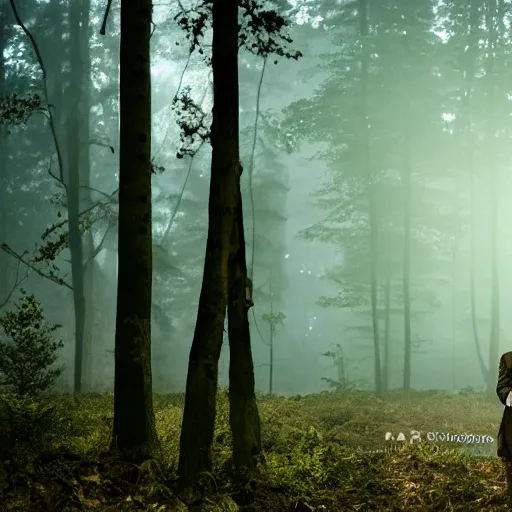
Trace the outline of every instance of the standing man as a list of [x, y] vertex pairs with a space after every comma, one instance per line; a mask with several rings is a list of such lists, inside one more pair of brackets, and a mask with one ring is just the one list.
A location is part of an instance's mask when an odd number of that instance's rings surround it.
[[498, 434], [498, 446], [497, 455], [502, 458], [505, 466], [507, 481], [507, 492], [512, 499], [512, 352], [507, 352], [501, 356], [499, 367], [498, 384], [497, 382], [496, 392], [500, 400], [505, 406], [504, 412]]

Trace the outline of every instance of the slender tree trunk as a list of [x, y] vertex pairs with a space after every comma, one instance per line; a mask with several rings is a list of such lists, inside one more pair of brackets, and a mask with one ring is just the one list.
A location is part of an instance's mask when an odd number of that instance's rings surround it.
[[[261, 451], [260, 422], [255, 393], [255, 382], [248, 314], [247, 288], [248, 284], [242, 198], [240, 183], [242, 171], [239, 155], [239, 102], [238, 79], [238, 0], [214, 1], [213, 14], [213, 30], [218, 36], [223, 49], [222, 76], [223, 93], [217, 106], [225, 112], [228, 135], [222, 140], [231, 172], [235, 182], [234, 194], [229, 197], [234, 214], [228, 265], [228, 329], [230, 353], [229, 380], [230, 412], [230, 421], [233, 443], [233, 460], [237, 467], [255, 468]], [[214, 68], [220, 64], [214, 60], [213, 64]]]
[[[79, 165], [81, 190], [80, 199], [81, 211], [87, 211], [92, 204], [90, 186], [90, 161], [89, 156], [90, 144], [90, 50], [89, 46], [90, 26], [89, 20], [90, 10], [90, 0], [81, 0], [80, 51], [81, 56], [80, 93], [80, 100], [78, 105], [79, 117], [79, 138], [80, 142]], [[82, 374], [83, 378], [83, 391], [90, 391], [92, 386], [92, 355], [93, 349], [92, 344], [95, 319], [94, 294], [94, 280], [96, 264], [93, 260], [95, 250], [92, 230], [88, 229], [83, 240], [83, 251], [84, 311], [83, 366]]]
[[[240, 172], [234, 168], [237, 173], [237, 207], [233, 230], [232, 245], [228, 269], [229, 283], [228, 312], [228, 328], [230, 352], [229, 381], [230, 407], [230, 423], [233, 441], [233, 460], [237, 467], [254, 468], [258, 461], [258, 457], [261, 453], [261, 443], [260, 422], [255, 393], [255, 382], [246, 296], [247, 274], [242, 202], [240, 186]], [[231, 15], [230, 31], [238, 30], [237, 17], [232, 13], [236, 8], [226, 6], [226, 17]], [[237, 109], [232, 111], [238, 122], [238, 105]], [[229, 0], [237, 8], [237, 0]], [[224, 9], [219, 9], [218, 15], [222, 14]], [[236, 85], [238, 91], [238, 79]], [[235, 41], [237, 47], [237, 37]]]
[[152, 12], [152, 0], [141, 0], [137, 2], [121, 0], [120, 75], [120, 148], [119, 191], [118, 266], [118, 284], [115, 347], [114, 419], [112, 448], [118, 448], [126, 459], [140, 461], [155, 456], [158, 445], [153, 406], [151, 360], [152, 251], [151, 154], [151, 90], [150, 67], [150, 36]]
[[80, 203], [80, 154], [82, 150], [79, 129], [80, 125], [79, 118], [81, 113], [79, 107], [82, 100], [81, 81], [82, 64], [80, 27], [81, 15], [81, 2], [77, 1], [70, 2], [69, 18], [70, 44], [69, 48], [70, 76], [66, 99], [66, 112], [67, 162], [65, 176], [67, 195], [67, 201], [69, 236], [69, 245], [71, 256], [71, 266], [74, 306], [75, 324], [74, 392], [79, 394], [82, 390], [83, 346], [85, 323], [85, 304], [83, 270], [83, 256], [82, 237], [79, 223]]
[[384, 358], [382, 382], [383, 382], [383, 392], [389, 392], [389, 375], [390, 353], [390, 330], [391, 308], [391, 280], [388, 268], [388, 273], [386, 277], [385, 286], [385, 309], [384, 332]]
[[274, 356], [273, 352], [274, 346], [274, 340], [275, 328], [273, 308], [272, 285], [272, 276], [270, 276], [269, 285], [270, 307], [270, 312], [269, 333], [269, 390], [269, 394], [272, 394], [273, 390], [273, 380], [274, 360]]
[[489, 380], [488, 371], [482, 355], [478, 327], [476, 304], [476, 270], [477, 266], [476, 251], [477, 246], [476, 219], [476, 172], [474, 162], [474, 139], [472, 123], [472, 86], [475, 72], [476, 54], [478, 46], [478, 33], [479, 17], [478, 4], [477, 0], [471, 0], [470, 5], [468, 41], [465, 62], [465, 89], [464, 93], [465, 137], [467, 143], [465, 151], [466, 163], [470, 177], [470, 217], [471, 229], [470, 268], [470, 296], [471, 316], [473, 335], [480, 370], [486, 386]]
[[362, 46], [361, 63], [361, 135], [364, 142], [361, 154], [363, 168], [365, 173], [367, 186], [367, 195], [369, 210], [370, 240], [370, 254], [371, 260], [370, 269], [371, 302], [374, 349], [374, 373], [375, 391], [377, 395], [382, 395], [382, 387], [381, 364], [379, 330], [378, 297], [378, 238], [379, 228], [376, 214], [375, 201], [375, 187], [372, 174], [370, 153], [371, 149], [367, 101], [368, 97], [368, 79], [369, 51], [367, 42], [368, 32], [368, 0], [359, 0], [359, 18], [361, 42]]
[[452, 249], [452, 388], [454, 392], [457, 388], [456, 387], [456, 355], [457, 357], [455, 346], [456, 348], [457, 334], [457, 294], [456, 265], [457, 261], [456, 260], [457, 250], [456, 243], [454, 243]]
[[218, 378], [218, 365], [223, 339], [228, 293], [228, 261], [232, 241], [234, 216], [238, 200], [237, 194], [240, 169], [238, 155], [238, 126], [233, 126], [233, 117], [238, 118], [238, 100], [234, 106], [230, 95], [234, 94], [230, 82], [227, 78], [232, 61], [231, 34], [225, 31], [230, 22], [222, 19], [224, 8], [229, 12], [229, 2], [215, 2], [213, 6], [214, 25], [212, 49], [213, 83], [214, 95], [213, 120], [211, 129], [212, 159], [208, 210], [209, 218], [204, 271], [195, 330], [190, 353], [186, 387], [185, 402], [181, 432], [178, 470], [180, 486], [184, 488], [196, 484], [201, 473], [212, 469], [211, 451], [214, 432]]
[[274, 327], [272, 324], [270, 327], [270, 336], [269, 359], [269, 394], [273, 394], [273, 380], [274, 360], [274, 350], [273, 352], [274, 344]]
[[85, 322], [85, 304], [84, 291], [82, 241], [79, 223], [79, 213], [80, 209], [79, 194], [79, 159], [78, 120], [76, 114], [77, 110], [72, 109], [67, 126], [68, 139], [67, 146], [67, 177], [66, 181], [67, 189], [67, 198], [69, 245], [71, 256], [71, 267], [75, 320], [74, 392], [79, 394], [82, 390], [83, 341]]
[[[7, 158], [7, 139], [5, 129], [0, 126], [0, 244], [7, 243], [7, 226], [8, 222], [7, 213]], [[5, 13], [7, 6], [5, 0], [0, 0], [0, 98], [7, 93], [5, 83], [6, 75], [3, 53], [7, 44], [6, 35], [7, 17]], [[9, 266], [8, 257], [4, 251], [0, 251], [0, 303], [7, 299], [8, 293], [8, 270]]]
[[[404, 209], [404, 236], [403, 269], [403, 289], [404, 311], [404, 376], [403, 386], [405, 392], [408, 397], [411, 387], [411, 354], [412, 350], [411, 329], [411, 309], [410, 286], [410, 258], [411, 236], [411, 192], [412, 170], [411, 125], [410, 121], [412, 113], [411, 108], [410, 98], [406, 97], [405, 101], [404, 116], [404, 137], [405, 141], [404, 148], [404, 167], [402, 175], [403, 185]], [[406, 20], [406, 29], [403, 40], [406, 58], [411, 58], [410, 49], [410, 21]]]
[[[500, 313], [499, 268], [498, 245], [498, 207], [499, 203], [498, 182], [498, 169], [496, 163], [496, 138], [495, 105], [496, 94], [495, 89], [494, 64], [497, 39], [496, 26], [497, 21], [496, 0], [487, 0], [487, 24], [489, 33], [486, 68], [486, 72], [489, 85], [487, 93], [488, 101], [487, 111], [488, 117], [488, 157], [490, 176], [490, 189], [491, 223], [490, 227], [491, 243], [491, 325], [488, 369], [497, 367], [499, 361]], [[495, 374], [488, 370], [487, 389], [488, 394], [494, 394], [495, 382]]]

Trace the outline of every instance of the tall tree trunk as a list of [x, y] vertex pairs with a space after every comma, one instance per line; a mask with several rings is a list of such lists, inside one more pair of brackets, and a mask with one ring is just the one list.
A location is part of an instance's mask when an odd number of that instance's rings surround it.
[[125, 458], [140, 461], [155, 455], [158, 444], [153, 406], [151, 360], [152, 251], [151, 154], [151, 90], [150, 67], [150, 35], [152, 12], [152, 0], [121, 0], [120, 73], [120, 154], [119, 187], [118, 272], [117, 314], [116, 319], [115, 352], [114, 417], [112, 447], [119, 449]]
[[[233, 170], [236, 174], [237, 188], [235, 217], [233, 227], [232, 245], [228, 269], [229, 286], [228, 307], [228, 329], [230, 353], [229, 380], [230, 410], [230, 421], [233, 443], [233, 460], [237, 467], [255, 468], [261, 453], [261, 443], [260, 422], [255, 393], [255, 381], [248, 316], [247, 291], [247, 274], [242, 202], [240, 183], [241, 166], [238, 159], [238, 170], [233, 164]], [[237, 0], [230, 0], [229, 4], [218, 9], [217, 17], [225, 16], [224, 27], [229, 23], [225, 30], [231, 34], [231, 43], [233, 43], [233, 33], [236, 29], [234, 40], [238, 47]], [[231, 123], [236, 114], [236, 125], [238, 125], [238, 100], [236, 110], [230, 109], [233, 115]], [[227, 76], [233, 72], [227, 72], [225, 63], [224, 69]], [[238, 93], [238, 79], [234, 82]], [[237, 66], [236, 53], [234, 65]], [[238, 136], [236, 140], [238, 154]], [[238, 129], [234, 133], [238, 134]]]
[[65, 125], [66, 129], [67, 145], [66, 151], [67, 157], [65, 177], [67, 200], [69, 239], [75, 320], [74, 392], [79, 394], [82, 390], [83, 346], [85, 323], [85, 304], [83, 270], [83, 256], [82, 237], [79, 223], [80, 203], [80, 154], [83, 150], [79, 132], [80, 124], [79, 120], [81, 112], [79, 107], [82, 101], [81, 78], [82, 69], [81, 38], [81, 2], [75, 0], [70, 2], [69, 17], [70, 44], [69, 48], [70, 78], [65, 96], [67, 100], [65, 108], [67, 119]]
[[368, 33], [368, 0], [359, 0], [359, 21], [362, 50], [361, 51], [361, 135], [364, 142], [361, 154], [362, 164], [365, 174], [369, 212], [370, 238], [370, 255], [371, 259], [370, 270], [371, 303], [374, 347], [374, 373], [375, 391], [377, 395], [382, 395], [382, 385], [379, 328], [378, 299], [378, 236], [379, 228], [375, 208], [375, 189], [371, 166], [371, 149], [367, 103], [368, 93], [368, 68], [369, 64]]
[[[403, 265], [403, 289], [404, 311], [404, 378], [403, 385], [405, 393], [408, 395], [411, 387], [411, 354], [412, 350], [411, 329], [411, 309], [410, 286], [410, 257], [411, 235], [411, 184], [412, 174], [411, 129], [410, 122], [411, 112], [410, 99], [407, 97], [405, 101], [404, 116], [404, 127], [405, 147], [403, 175], [404, 215], [404, 242]], [[406, 24], [407, 29], [404, 35], [404, 42], [406, 58], [410, 58], [409, 36], [410, 38], [409, 29], [410, 23]]]
[[[80, 199], [81, 211], [87, 211], [92, 205], [90, 185], [90, 160], [89, 156], [90, 144], [90, 50], [89, 46], [90, 26], [90, 0], [80, 0], [81, 9], [80, 16], [80, 40], [81, 70], [80, 77], [80, 100], [78, 104], [79, 120], [79, 127], [78, 127], [80, 144], [79, 159], [79, 166], [81, 190]], [[90, 391], [92, 386], [92, 351], [93, 329], [95, 321], [94, 292], [94, 277], [96, 265], [94, 261], [95, 251], [92, 230], [88, 229], [83, 240], [83, 250], [84, 314], [83, 359], [82, 371], [83, 381], [83, 391]]]
[[456, 385], [456, 359], [457, 355], [456, 351], [457, 333], [457, 276], [456, 272], [457, 258], [456, 260], [457, 252], [457, 248], [455, 240], [452, 246], [452, 317], [451, 321], [452, 327], [452, 388], [454, 392], [457, 388]]
[[[222, 73], [223, 93], [216, 106], [225, 112], [228, 135], [221, 141], [235, 182], [234, 194], [230, 195], [228, 207], [234, 211], [228, 271], [228, 330], [230, 353], [229, 380], [230, 412], [230, 424], [233, 442], [233, 459], [236, 467], [252, 468], [256, 466], [261, 450], [260, 420], [255, 393], [255, 382], [248, 314], [249, 307], [252, 303], [252, 297], [247, 297], [248, 292], [252, 296], [252, 286], [248, 287], [248, 283], [242, 199], [240, 180], [242, 169], [239, 154], [239, 100], [238, 77], [238, 0], [214, 1], [213, 14], [213, 29], [220, 37], [223, 50]], [[213, 61], [214, 70], [221, 62]]]
[[478, 4], [476, 0], [470, 0], [468, 39], [464, 69], [465, 73], [464, 96], [465, 138], [467, 143], [465, 150], [467, 168], [470, 176], [470, 221], [471, 225], [470, 272], [470, 299], [473, 336], [480, 370], [486, 386], [489, 380], [488, 371], [482, 355], [478, 327], [476, 304], [476, 271], [477, 267], [476, 250], [477, 246], [476, 231], [476, 174], [474, 158], [474, 137], [472, 123], [472, 90], [477, 56], [479, 15]]
[[384, 295], [385, 293], [385, 305], [384, 334], [384, 357], [382, 381], [382, 387], [384, 393], [389, 391], [389, 375], [390, 353], [390, 330], [391, 308], [391, 282], [389, 270], [386, 277]]
[[[7, 195], [7, 139], [5, 129], [0, 126], [0, 244], [7, 243], [7, 203], [6, 199]], [[6, 76], [5, 64], [3, 54], [7, 44], [6, 35], [7, 17], [5, 13], [7, 12], [5, 0], [0, 0], [0, 98], [6, 94]], [[0, 251], [0, 303], [7, 299], [8, 293], [8, 270], [9, 266], [8, 257], [4, 251]]]
[[224, 63], [232, 60], [231, 35], [217, 25], [224, 23], [218, 16], [226, 9], [225, 2], [216, 1], [213, 5], [214, 28], [213, 32], [212, 55], [214, 99], [211, 133], [212, 159], [208, 210], [209, 214], [208, 233], [203, 278], [195, 330], [189, 360], [183, 418], [181, 432], [178, 470], [180, 486], [187, 487], [196, 484], [201, 473], [212, 469], [211, 455], [216, 411], [216, 399], [218, 380], [218, 365], [223, 339], [228, 293], [228, 261], [232, 241], [235, 210], [239, 199], [237, 195], [239, 175], [238, 145], [232, 145], [237, 141], [238, 131], [232, 122], [234, 115], [238, 120], [238, 101], [234, 107], [230, 96], [233, 91], [226, 77], [228, 68]]
[[274, 343], [275, 327], [273, 306], [272, 285], [272, 273], [270, 273], [269, 286], [270, 308], [270, 312], [269, 333], [269, 394], [272, 394], [273, 390], [273, 382], [274, 360]]
[[487, 10], [486, 23], [489, 33], [486, 68], [488, 83], [487, 95], [488, 99], [487, 113], [488, 117], [488, 129], [487, 133], [488, 139], [488, 157], [490, 176], [490, 194], [491, 216], [490, 222], [491, 246], [491, 330], [490, 335], [487, 389], [488, 394], [493, 394], [495, 386], [495, 374], [489, 369], [497, 367], [499, 360], [500, 315], [498, 237], [498, 207], [499, 203], [498, 184], [498, 169], [496, 163], [496, 134], [495, 111], [495, 100], [496, 96], [495, 87], [494, 53], [496, 49], [497, 38], [496, 27], [497, 21], [496, 0], [487, 0]]

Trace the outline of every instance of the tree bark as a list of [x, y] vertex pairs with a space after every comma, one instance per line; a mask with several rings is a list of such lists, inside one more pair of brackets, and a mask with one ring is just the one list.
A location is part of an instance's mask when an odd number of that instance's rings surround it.
[[378, 302], [378, 236], [379, 228], [376, 215], [375, 200], [375, 188], [372, 174], [370, 153], [371, 149], [367, 103], [368, 93], [368, 77], [369, 55], [367, 42], [368, 32], [368, 0], [359, 0], [359, 18], [361, 42], [362, 46], [361, 63], [361, 135], [364, 142], [361, 157], [365, 175], [369, 213], [370, 237], [370, 285], [374, 350], [374, 379], [376, 395], [382, 395], [382, 382], [379, 325]]
[[151, 159], [151, 91], [150, 68], [150, 35], [152, 12], [152, 0], [141, 0], [137, 2], [121, 0], [120, 75], [120, 152], [118, 254], [118, 281], [115, 352], [114, 417], [112, 448], [120, 451], [123, 457], [130, 460], [141, 461], [155, 456], [158, 445], [153, 407], [151, 361], [152, 248]]
[[[242, 199], [240, 181], [242, 170], [239, 154], [239, 99], [238, 76], [238, 0], [214, 1], [213, 14], [213, 30], [223, 51], [222, 72], [222, 95], [219, 95], [216, 107], [225, 112], [227, 136], [220, 140], [235, 184], [234, 193], [229, 196], [229, 209], [234, 212], [228, 266], [228, 330], [230, 354], [229, 376], [230, 422], [233, 444], [233, 460], [236, 467], [254, 468], [261, 453], [260, 419], [255, 394], [255, 383], [249, 322], [248, 318], [249, 304], [247, 293], [248, 282]], [[220, 62], [213, 60], [214, 69], [219, 66]]]
[[[261, 442], [260, 421], [255, 392], [254, 364], [252, 356], [250, 332], [246, 294], [247, 274], [242, 202], [240, 186], [240, 171], [237, 176], [236, 218], [233, 227], [232, 245], [228, 269], [229, 283], [228, 314], [228, 327], [230, 354], [229, 379], [230, 409], [230, 424], [233, 441], [233, 460], [237, 468], [253, 468], [257, 465], [261, 452]], [[238, 126], [238, 107], [236, 117]], [[237, 6], [236, 0], [230, 0]]]
[[[196, 484], [201, 473], [210, 470], [212, 466], [211, 453], [214, 431], [218, 377], [218, 363], [222, 346], [228, 296], [228, 261], [232, 241], [235, 211], [238, 203], [240, 165], [238, 155], [238, 124], [233, 124], [234, 116], [238, 120], [238, 90], [234, 92], [226, 74], [226, 61], [232, 66], [233, 55], [232, 34], [226, 31], [224, 12], [232, 10], [234, 5], [216, 0], [213, 5], [214, 28], [213, 32], [212, 55], [214, 101], [211, 133], [212, 155], [209, 201], [209, 218], [204, 271], [195, 330], [189, 358], [184, 411], [181, 432], [178, 470], [180, 486], [184, 488]], [[236, 102], [229, 96], [236, 92]], [[237, 54], [236, 42], [235, 60]]]

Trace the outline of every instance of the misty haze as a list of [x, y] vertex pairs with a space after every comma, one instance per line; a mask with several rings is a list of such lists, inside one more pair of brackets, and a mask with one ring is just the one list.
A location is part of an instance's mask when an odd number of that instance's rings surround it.
[[507, 510], [512, 498], [512, 317], [512, 4], [511, 0], [357, 0], [197, 1], [0, 0], [0, 423], [1, 499], [7, 510], [143, 510], [262, 511]]

